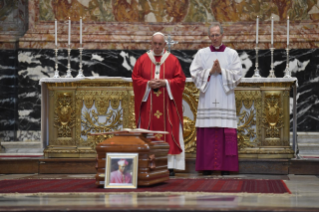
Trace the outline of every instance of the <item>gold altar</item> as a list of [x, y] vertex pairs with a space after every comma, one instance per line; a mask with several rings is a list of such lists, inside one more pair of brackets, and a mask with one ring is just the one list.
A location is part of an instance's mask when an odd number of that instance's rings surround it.
[[[135, 128], [134, 105], [134, 94], [132, 90], [132, 83], [130, 79], [116, 78], [102, 78], [91, 79], [50, 79], [41, 81], [43, 105], [42, 114], [42, 135], [46, 147], [44, 151], [46, 157], [68, 157], [79, 158], [96, 157], [95, 146], [112, 135], [90, 136], [89, 133], [113, 131], [123, 128]], [[296, 80], [271, 80], [267, 79], [258, 81], [245, 78], [236, 89], [236, 102], [238, 122], [238, 145], [240, 158], [292, 158], [294, 154], [289, 142], [290, 130], [290, 91]], [[184, 121], [184, 134], [186, 157], [194, 157], [196, 152], [196, 131], [195, 126], [198, 92], [193, 83], [188, 78], [183, 95]]]

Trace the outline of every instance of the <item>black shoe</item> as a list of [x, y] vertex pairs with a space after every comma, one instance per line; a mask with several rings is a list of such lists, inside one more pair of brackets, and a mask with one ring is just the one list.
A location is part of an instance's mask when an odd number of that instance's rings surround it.
[[204, 175], [211, 175], [213, 173], [211, 172], [213, 171], [205, 170], [201, 173]]
[[174, 169], [169, 169], [169, 176], [175, 176], [175, 174]]
[[221, 175], [230, 175], [230, 172], [228, 171], [221, 171]]

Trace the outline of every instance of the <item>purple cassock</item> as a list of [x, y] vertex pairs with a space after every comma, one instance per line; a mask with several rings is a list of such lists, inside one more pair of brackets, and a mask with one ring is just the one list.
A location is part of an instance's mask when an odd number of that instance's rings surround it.
[[128, 173], [123, 174], [119, 170], [111, 172], [110, 181], [110, 183], [132, 183], [132, 176]]
[[231, 171], [238, 172], [238, 158], [237, 135], [237, 130], [229, 128], [218, 128], [197, 128], [197, 146], [196, 169], [198, 171], [210, 170], [225, 171]]

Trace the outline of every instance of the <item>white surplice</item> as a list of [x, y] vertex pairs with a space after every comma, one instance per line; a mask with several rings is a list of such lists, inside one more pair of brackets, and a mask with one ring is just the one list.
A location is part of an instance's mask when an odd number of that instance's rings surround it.
[[[196, 86], [200, 91], [200, 93], [197, 114], [196, 127], [214, 127], [237, 128], [236, 107], [234, 88], [239, 84], [242, 75], [242, 68], [241, 61], [236, 51], [230, 48], [226, 47], [223, 52], [213, 51], [208, 47], [199, 50], [195, 56], [190, 68], [191, 75]], [[216, 74], [210, 75], [209, 73], [216, 59], [219, 61], [221, 69], [221, 74]]]

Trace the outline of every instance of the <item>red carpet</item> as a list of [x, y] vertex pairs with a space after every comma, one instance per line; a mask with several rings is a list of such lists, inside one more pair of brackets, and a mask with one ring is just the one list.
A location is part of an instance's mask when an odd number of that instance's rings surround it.
[[170, 179], [169, 181], [149, 187], [140, 187], [136, 189], [107, 189], [96, 187], [94, 179], [25, 179], [21, 180], [4, 180], [0, 181], [0, 193], [46, 193], [57, 192], [61, 193], [66, 192], [66, 193], [81, 192], [223, 192], [236, 193], [240, 192], [255, 193], [274, 193], [278, 194], [287, 193], [291, 193], [284, 182], [281, 180], [256, 180], [224, 179]]

